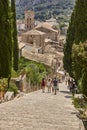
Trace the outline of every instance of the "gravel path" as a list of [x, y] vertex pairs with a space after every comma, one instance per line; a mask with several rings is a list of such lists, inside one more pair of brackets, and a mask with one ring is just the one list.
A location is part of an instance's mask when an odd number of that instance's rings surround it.
[[60, 89], [58, 93], [57, 91], [57, 95], [55, 95], [52, 93], [47, 93], [47, 90], [44, 94], [40, 89], [39, 91], [30, 93], [23, 97], [4, 103], [0, 104], [0, 130], [80, 130], [79, 125], [79, 121], [77, 117], [76, 116], [76, 111], [73, 105], [72, 104], [71, 95], [67, 89], [64, 83], [62, 85], [61, 83], [59, 87]]

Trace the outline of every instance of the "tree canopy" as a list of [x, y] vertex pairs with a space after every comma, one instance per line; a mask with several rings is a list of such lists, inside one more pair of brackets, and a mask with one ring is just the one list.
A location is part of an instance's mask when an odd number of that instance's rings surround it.
[[87, 0], [78, 0], [76, 1], [75, 12], [75, 17], [74, 21], [75, 25], [75, 43], [78, 44], [81, 42], [85, 42], [83, 41], [87, 40]]
[[13, 67], [16, 72], [18, 69], [18, 53], [19, 55], [18, 47], [17, 34], [16, 20], [16, 15], [15, 4], [15, 0], [11, 0], [11, 7], [12, 17], [12, 21], [11, 19], [12, 23], [12, 35], [13, 41], [12, 39], [13, 43]]
[[75, 28], [74, 25], [75, 27], [74, 22], [74, 15], [75, 15], [73, 11], [71, 18], [71, 22], [70, 20], [69, 27], [67, 33], [66, 44], [64, 46], [64, 56], [63, 60], [64, 64], [64, 68], [71, 76], [72, 74], [72, 47], [74, 39], [75, 32]]
[[9, 0], [4, 0], [6, 1], [0, 0], [0, 78], [6, 77], [5, 78], [9, 77], [10, 73], [11, 74], [12, 58], [12, 43], [11, 34], [11, 30], [10, 15]]
[[87, 21], [86, 23], [87, 19], [87, 15], [86, 11], [87, 13], [87, 7], [86, 9], [87, 5], [87, 1], [85, 0], [81, 1], [83, 0], [77, 0], [76, 3], [75, 7], [72, 14], [70, 24], [69, 22], [69, 27], [67, 32], [67, 36], [66, 43], [64, 47], [64, 67], [67, 72], [71, 75], [72, 75], [72, 47], [74, 43], [77, 44], [81, 43], [79, 42], [84, 42], [87, 38]]
[[72, 14], [71, 19], [69, 26], [69, 28], [67, 34], [67, 38], [66, 43], [64, 47], [64, 67], [66, 71], [71, 75], [69, 76], [73, 76], [78, 84], [79, 84], [79, 80], [81, 83], [82, 91], [85, 95], [87, 92], [87, 87], [86, 83], [87, 69], [86, 70], [87, 62], [87, 44], [85, 42], [87, 39], [87, 0], [77, 0], [76, 3], [74, 10]]
[[[83, 43], [81, 43], [78, 45], [74, 44], [72, 49], [72, 53], [73, 65], [73, 69], [74, 67], [73, 72], [75, 76], [77, 80], [78, 79], [81, 84], [79, 84], [80, 89], [84, 95], [85, 94], [87, 97], [87, 41]], [[81, 75], [79, 76], [79, 72], [78, 72], [79, 70]], [[81, 68], [80, 70], [78, 69]], [[79, 77], [79, 79], [77, 78]], [[76, 66], [77, 65], [79, 66]]]

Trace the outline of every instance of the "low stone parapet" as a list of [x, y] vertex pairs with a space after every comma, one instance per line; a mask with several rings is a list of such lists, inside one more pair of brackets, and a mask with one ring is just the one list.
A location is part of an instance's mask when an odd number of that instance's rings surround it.
[[33, 53], [26, 51], [28, 50], [23, 49], [22, 52], [22, 56], [30, 60], [37, 61], [49, 66], [51, 66], [53, 58], [51, 57], [53, 56], [43, 55], [45, 54]]
[[82, 120], [80, 120], [80, 130], [87, 130], [85, 128]]
[[4, 96], [4, 100], [7, 101], [14, 99], [14, 92], [11, 92], [7, 91]]

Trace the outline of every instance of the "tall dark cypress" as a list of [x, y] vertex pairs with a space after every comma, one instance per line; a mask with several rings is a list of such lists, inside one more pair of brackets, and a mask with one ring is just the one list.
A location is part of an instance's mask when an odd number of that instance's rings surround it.
[[12, 30], [13, 44], [13, 67], [16, 72], [18, 69], [18, 59], [19, 55], [18, 57], [19, 52], [18, 47], [17, 35], [17, 31], [16, 20], [16, 15], [15, 4], [15, 0], [11, 0], [11, 4], [12, 16]]
[[9, 1], [10, 0], [0, 0], [0, 78], [7, 78], [11, 76], [12, 59], [12, 45], [11, 32], [10, 17]]
[[[73, 63], [72, 58], [72, 47], [74, 43], [77, 44], [79, 44], [81, 42], [83, 43], [86, 39], [87, 41], [87, 0], [77, 0], [76, 3], [73, 13], [71, 17], [71, 20], [69, 26], [69, 30], [68, 28], [66, 43], [64, 47], [64, 61], [63, 59], [64, 63], [64, 67], [67, 72], [71, 75], [72, 75], [72, 61]], [[78, 66], [78, 69], [81, 70], [78, 65], [75, 66]], [[79, 77], [81, 73], [81, 72], [79, 71], [80, 72]]]
[[72, 46], [74, 41], [75, 29], [74, 25], [75, 27], [74, 22], [74, 17], [75, 13], [74, 15], [75, 12], [73, 12], [71, 18], [71, 20], [69, 24], [69, 28], [68, 28], [66, 42], [64, 46], [64, 56], [63, 60], [64, 64], [64, 68], [72, 77]]
[[75, 14], [75, 43], [78, 44], [81, 42], [85, 42], [83, 41], [87, 40], [87, 0], [78, 0], [76, 1]]

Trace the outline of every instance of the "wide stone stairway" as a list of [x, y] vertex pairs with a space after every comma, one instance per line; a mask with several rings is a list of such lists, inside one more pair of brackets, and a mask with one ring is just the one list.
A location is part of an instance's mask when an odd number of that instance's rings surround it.
[[27, 94], [24, 96], [5, 103], [0, 104], [0, 130], [80, 130], [79, 124], [79, 120], [76, 115], [77, 112], [72, 103], [71, 96], [71, 95], [65, 84], [66, 83], [63, 83], [59, 84], [59, 93], [58, 91], [56, 96], [52, 93], [47, 93], [47, 89], [45, 93], [41, 93], [43, 92], [41, 90]]

